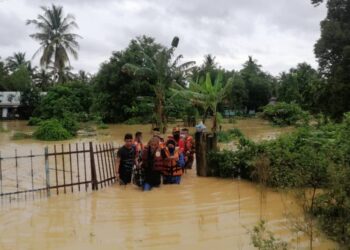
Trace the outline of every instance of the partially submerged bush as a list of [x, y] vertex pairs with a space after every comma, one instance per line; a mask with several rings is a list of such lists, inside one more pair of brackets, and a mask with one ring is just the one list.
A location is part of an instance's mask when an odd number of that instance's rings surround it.
[[261, 220], [256, 226], [254, 226], [253, 230], [249, 232], [253, 246], [258, 249], [261, 250], [287, 250], [288, 248], [288, 244], [282, 240], [275, 237], [272, 232], [267, 229], [265, 221]]
[[27, 124], [29, 126], [35, 126], [39, 125], [42, 121], [43, 120], [37, 117], [30, 117], [30, 118]]
[[288, 188], [310, 187], [315, 190], [323, 187], [323, 192], [316, 194], [315, 208], [311, 211], [319, 220], [321, 228], [331, 237], [336, 240], [342, 245], [350, 246], [350, 139], [350, 113], [347, 113], [342, 124], [334, 124], [318, 125], [314, 127], [309, 126], [298, 128], [294, 133], [282, 135], [275, 140], [255, 143], [242, 136], [239, 140], [239, 146], [237, 151], [229, 151], [213, 152], [208, 155], [209, 164], [212, 168], [213, 175], [223, 177], [231, 177], [235, 173], [241, 172], [242, 178], [253, 179], [269, 186]]
[[32, 138], [32, 136], [28, 134], [20, 132], [16, 132], [11, 138], [13, 140], [17, 140], [28, 139]]
[[300, 106], [294, 103], [289, 103], [281, 102], [279, 103], [266, 105], [263, 109], [262, 117], [272, 122], [273, 124], [282, 126], [289, 125], [295, 125], [299, 123], [306, 124], [308, 123], [309, 119], [309, 114], [305, 111], [302, 110]]
[[59, 121], [65, 129], [73, 136], [75, 136], [79, 128], [78, 122], [77, 121], [75, 117], [72, 113], [65, 113], [63, 119]]
[[217, 132], [218, 143], [219, 142], [229, 142], [235, 139], [239, 139], [239, 138], [243, 137], [243, 133], [238, 129], [236, 128], [232, 128], [234, 129], [230, 129], [227, 131], [223, 131]]
[[101, 123], [96, 127], [99, 129], [108, 129], [109, 128], [107, 124]]
[[52, 141], [59, 140], [65, 140], [71, 138], [72, 136], [62, 125], [59, 121], [55, 119], [50, 119], [52, 120], [47, 120], [42, 122], [38, 128], [33, 134], [35, 138], [42, 140]]

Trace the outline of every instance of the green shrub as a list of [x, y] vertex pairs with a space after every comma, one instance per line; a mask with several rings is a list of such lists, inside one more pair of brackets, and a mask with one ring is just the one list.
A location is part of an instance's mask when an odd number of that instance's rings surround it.
[[235, 139], [239, 139], [239, 138], [243, 137], [243, 133], [238, 129], [236, 128], [232, 128], [234, 129], [230, 129], [227, 131], [221, 131], [217, 132], [218, 143], [219, 142], [224, 142], [226, 143], [231, 141]]
[[63, 119], [67, 113], [71, 113], [77, 115], [76, 119], [78, 118], [83, 121], [89, 117], [85, 114], [89, 113], [90, 108], [92, 105], [92, 91], [90, 86], [76, 82], [72, 82], [64, 85], [58, 85], [53, 87], [48, 91], [46, 95], [42, 97], [40, 104], [35, 110], [35, 114], [43, 120], [56, 118], [57, 119]]
[[71, 138], [72, 136], [62, 125], [59, 121], [55, 119], [53, 119], [49, 120], [43, 121], [34, 133], [34, 137], [41, 140], [53, 141], [58, 140], [65, 140]]
[[13, 140], [17, 140], [28, 139], [32, 138], [32, 136], [28, 134], [20, 132], [16, 132], [11, 138]]
[[124, 120], [124, 124], [132, 125], [137, 124], [144, 124], [151, 123], [151, 119], [147, 118], [149, 119], [142, 117], [133, 117], [129, 119], [125, 121]]
[[254, 226], [253, 230], [249, 232], [253, 246], [258, 249], [261, 250], [287, 250], [288, 248], [288, 244], [282, 240], [280, 239], [275, 238], [275, 237], [272, 232], [267, 229], [265, 221], [261, 220], [256, 226]]
[[226, 151], [210, 152], [208, 153], [209, 165], [210, 166], [212, 171], [212, 175], [214, 176], [226, 178], [234, 176], [235, 172], [237, 172], [237, 168], [239, 159], [237, 159], [237, 154], [234, 152], [224, 150]]
[[282, 126], [289, 125], [295, 125], [299, 123], [307, 124], [310, 118], [309, 119], [309, 114], [301, 109], [300, 106], [294, 103], [287, 103], [281, 102], [274, 104], [270, 104], [264, 107], [263, 110], [262, 117], [272, 122], [273, 124]]
[[317, 196], [315, 204], [314, 215], [319, 219], [319, 224], [324, 232], [326, 232], [328, 236], [337, 241], [344, 246], [350, 246], [350, 184], [349, 180], [350, 176], [350, 167], [348, 164], [343, 166], [332, 166], [329, 172], [330, 181], [324, 193]]
[[60, 122], [65, 129], [73, 136], [75, 136], [79, 128], [78, 122], [76, 120], [75, 116], [71, 113], [65, 113], [63, 119], [60, 120]]
[[109, 128], [107, 124], [102, 123], [98, 125], [97, 128], [100, 129], [108, 129]]
[[[231, 177], [235, 172], [239, 172], [243, 178], [252, 179], [259, 181], [264, 179], [264, 184], [275, 187], [290, 188], [304, 188], [323, 189], [323, 193], [317, 193], [315, 206], [312, 212], [317, 218], [322, 229], [333, 239], [338, 241], [342, 246], [350, 246], [350, 132], [350, 113], [346, 113], [342, 124], [335, 124], [329, 123], [325, 125], [318, 124], [314, 127], [308, 126], [298, 128], [295, 132], [283, 135], [274, 140], [255, 143], [244, 137], [240, 137], [238, 150], [234, 151], [209, 152], [208, 159], [213, 175], [221, 177]], [[260, 174], [264, 174], [266, 178], [261, 178]], [[265, 168], [261, 171], [260, 167]]]
[[42, 121], [43, 120], [37, 117], [30, 117], [30, 118], [27, 124], [29, 126], [35, 126], [39, 125]]

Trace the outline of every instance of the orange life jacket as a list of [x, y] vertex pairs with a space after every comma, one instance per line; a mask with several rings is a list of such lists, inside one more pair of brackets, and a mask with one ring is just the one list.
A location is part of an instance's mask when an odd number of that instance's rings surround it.
[[[153, 171], [163, 171], [164, 164], [164, 160], [162, 154], [162, 149], [158, 147], [154, 153], [153, 151], [153, 159], [152, 166], [151, 166]], [[149, 150], [150, 150], [149, 146], [146, 146], [144, 149], [142, 154], [143, 168], [150, 167], [148, 164], [148, 158]]]
[[185, 152], [189, 152], [188, 151], [193, 154], [194, 150], [193, 136], [192, 138], [192, 136], [188, 136], [186, 137], [185, 146]]
[[169, 176], [181, 176], [183, 173], [183, 169], [178, 165], [179, 155], [179, 149], [176, 148], [174, 154], [172, 158], [171, 157], [170, 159], [171, 155], [168, 149], [168, 148], [165, 148], [164, 150], [166, 157], [164, 160], [164, 169], [163, 174]]

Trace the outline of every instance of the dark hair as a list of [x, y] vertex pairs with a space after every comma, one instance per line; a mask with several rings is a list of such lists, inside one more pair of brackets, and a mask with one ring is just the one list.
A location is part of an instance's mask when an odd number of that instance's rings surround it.
[[138, 131], [135, 133], [135, 138], [141, 136], [142, 134], [142, 132]]
[[157, 131], [160, 132], [160, 128], [156, 127], [157, 128], [153, 128], [153, 131]]
[[181, 131], [187, 131], [188, 132], [189, 131], [188, 128], [182, 128]]
[[124, 140], [134, 139], [133, 138], [132, 134], [128, 133], [126, 135], [125, 133]]
[[169, 140], [168, 139], [166, 143], [167, 147], [169, 144], [174, 144], [172, 145], [176, 146], [176, 142], [174, 140], [170, 139]]

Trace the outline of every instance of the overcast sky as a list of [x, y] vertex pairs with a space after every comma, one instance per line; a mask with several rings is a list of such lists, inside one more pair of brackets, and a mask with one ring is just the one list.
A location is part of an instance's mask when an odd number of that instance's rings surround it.
[[[313, 50], [314, 44], [321, 34], [319, 24], [326, 14], [326, 7], [322, 5], [316, 8], [310, 4], [311, 0], [59, 0], [53, 1], [45, 0], [0, 0], [0, 55], [3, 59], [18, 51], [25, 52], [28, 58], [31, 58], [40, 45], [28, 36], [36, 31], [32, 27], [24, 25], [27, 19], [34, 19], [41, 11], [40, 6], [48, 6], [53, 3], [63, 6], [66, 14], [70, 13], [74, 15], [79, 26], [76, 32], [84, 38], [80, 40], [79, 60], [72, 59], [71, 63], [75, 71], [82, 69], [92, 73], [97, 72], [101, 63], [109, 59], [112, 52], [122, 50], [126, 48], [131, 39], [144, 34], [155, 38], [159, 42], [165, 45], [170, 45], [172, 38], [177, 35], [180, 39], [180, 43], [176, 53], [183, 54], [185, 61], [194, 60], [201, 65], [204, 54], [211, 54], [215, 56], [219, 65], [229, 70], [234, 69], [239, 70], [250, 54], [262, 65], [264, 70], [276, 75], [283, 71], [287, 71], [301, 62], [306, 62], [317, 68]], [[34, 65], [39, 60], [34, 59]]]

